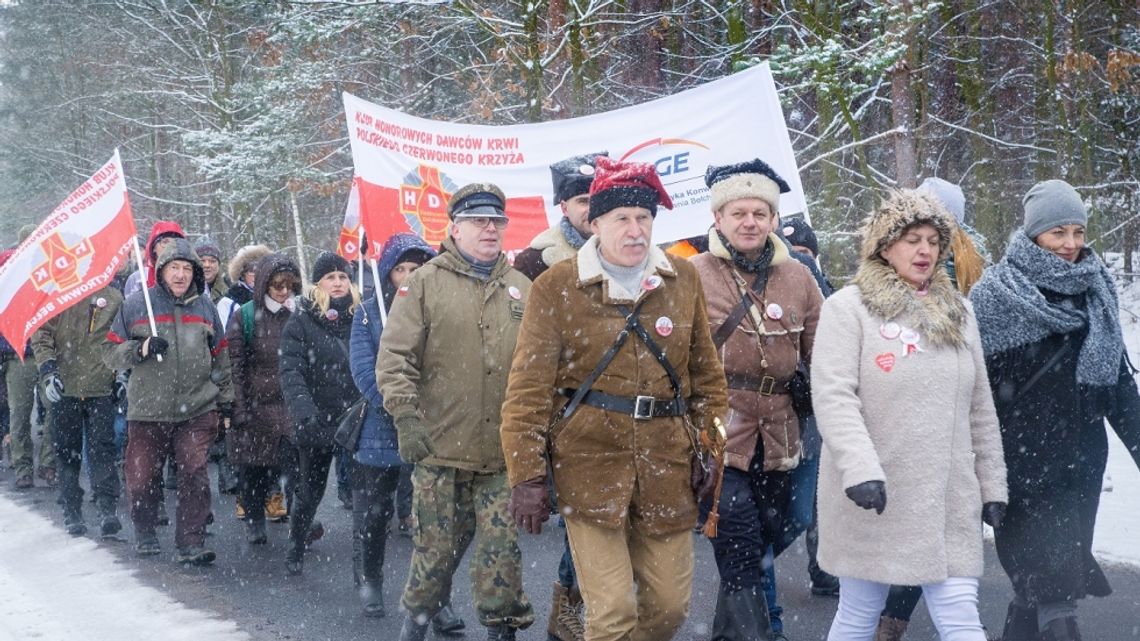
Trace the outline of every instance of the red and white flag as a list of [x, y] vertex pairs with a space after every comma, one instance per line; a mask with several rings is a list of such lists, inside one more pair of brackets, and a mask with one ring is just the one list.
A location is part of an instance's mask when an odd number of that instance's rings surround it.
[[358, 181], [354, 176], [346, 206], [344, 219], [339, 237], [337, 251], [338, 255], [351, 262], [358, 261], [360, 257], [360, 239], [361, 227], [360, 200], [358, 186]]
[[0, 269], [0, 333], [22, 354], [22, 347], [31, 335], [48, 320], [111, 282], [115, 275], [127, 261], [136, 233], [119, 155], [117, 149], [112, 158], [64, 200], [16, 250], [15, 254]]

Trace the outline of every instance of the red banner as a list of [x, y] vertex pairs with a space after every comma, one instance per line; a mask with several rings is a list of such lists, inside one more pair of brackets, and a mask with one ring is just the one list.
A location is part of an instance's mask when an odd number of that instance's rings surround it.
[[111, 282], [115, 275], [126, 263], [136, 232], [117, 150], [112, 159], [66, 198], [19, 247], [11, 258], [0, 270], [0, 331], [19, 352], [31, 335], [48, 320]]

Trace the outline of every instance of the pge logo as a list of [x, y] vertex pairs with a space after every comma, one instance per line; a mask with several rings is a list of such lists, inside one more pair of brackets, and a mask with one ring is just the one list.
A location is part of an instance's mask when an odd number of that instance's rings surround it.
[[[652, 163], [665, 184], [673, 184], [693, 179], [703, 179], [703, 175], [688, 175], [693, 167], [704, 167], [707, 163], [703, 157], [708, 152], [709, 147], [699, 142], [678, 138], [654, 138], [635, 145], [620, 158], [621, 162], [636, 156], [636, 160]], [[694, 155], [701, 156], [694, 159]]]
[[459, 187], [436, 167], [422, 165], [418, 165], [416, 169], [408, 173], [404, 178], [399, 190], [399, 206], [408, 223], [409, 227], [423, 238], [429, 244], [438, 245], [446, 238], [448, 225], [450, 220], [447, 214], [447, 204], [450, 197]]

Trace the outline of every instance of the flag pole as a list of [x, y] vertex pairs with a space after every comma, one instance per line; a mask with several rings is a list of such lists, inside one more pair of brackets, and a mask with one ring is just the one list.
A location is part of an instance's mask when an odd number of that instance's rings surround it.
[[[150, 328], [152, 337], [157, 336], [157, 328], [148, 286], [146, 269], [137, 235], [133, 236], [133, 244], [135, 257], [139, 267], [142, 278], [142, 290]], [[158, 362], [162, 362], [162, 354], [155, 354], [156, 358]]]
[[385, 308], [383, 292], [379, 275], [377, 262], [375, 258], [370, 258], [369, 261], [375, 285], [375, 293], [378, 303], [382, 327], [387, 325], [387, 312]]
[[366, 252], [365, 244], [365, 232], [363, 224], [359, 225], [358, 244], [358, 257], [359, 261], [358, 278], [358, 289], [361, 296], [363, 296], [364, 288], [364, 268]]

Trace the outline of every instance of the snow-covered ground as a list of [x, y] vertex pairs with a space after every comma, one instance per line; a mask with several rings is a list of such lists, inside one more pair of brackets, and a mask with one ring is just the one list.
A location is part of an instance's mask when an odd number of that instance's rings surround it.
[[73, 538], [32, 510], [19, 505], [0, 492], [0, 603], [0, 641], [73, 641], [79, 639], [162, 639], [166, 641], [248, 641], [249, 637], [232, 622], [222, 621], [206, 612], [190, 609], [155, 589], [144, 585], [109, 552], [88, 538]]

